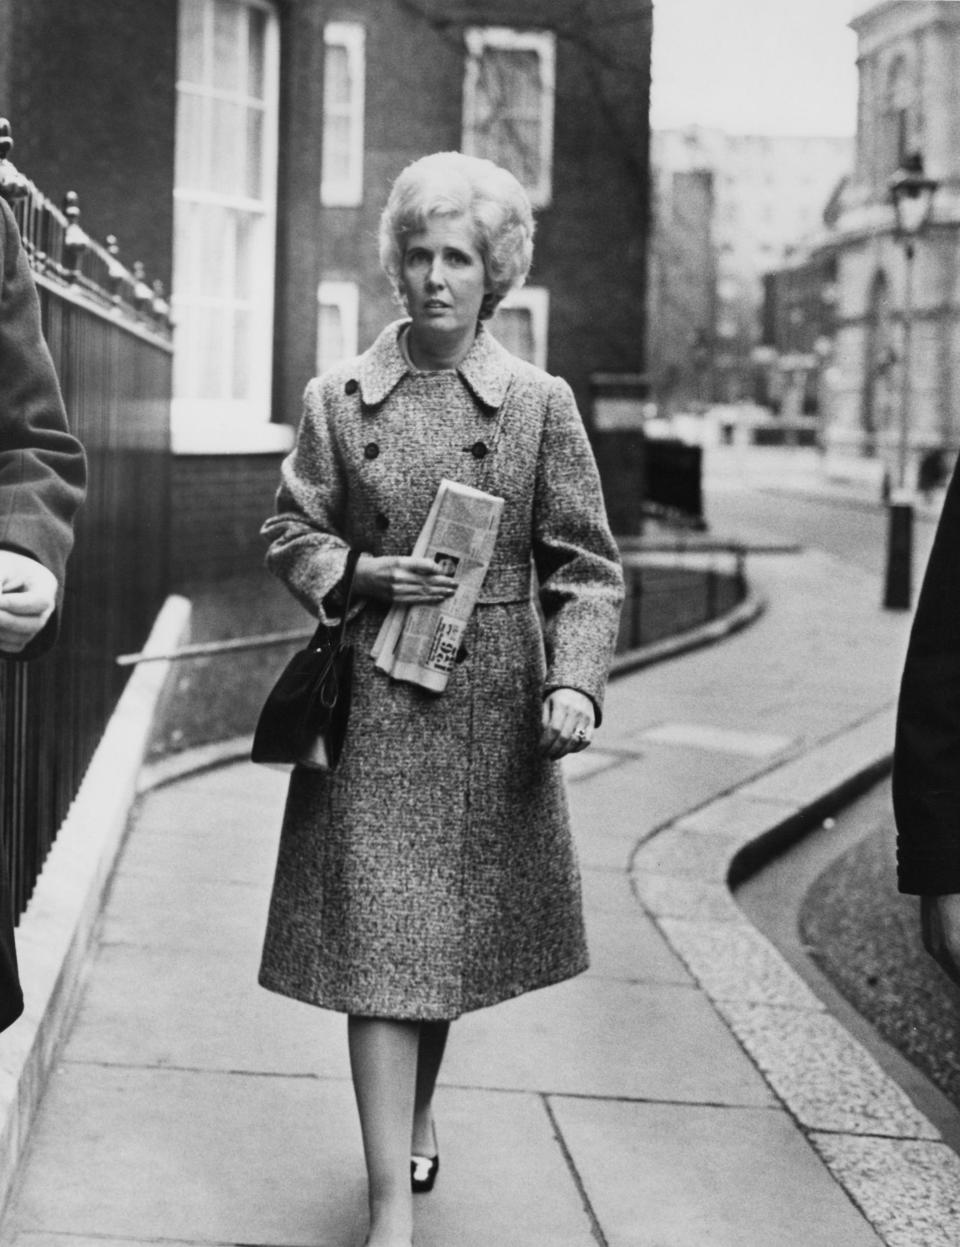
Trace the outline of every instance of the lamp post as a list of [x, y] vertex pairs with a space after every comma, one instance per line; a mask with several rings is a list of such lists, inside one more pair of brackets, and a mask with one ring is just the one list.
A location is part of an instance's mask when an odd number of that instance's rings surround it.
[[908, 483], [909, 438], [912, 396], [913, 273], [916, 241], [930, 221], [934, 194], [939, 184], [936, 180], [925, 175], [923, 157], [919, 152], [903, 156], [901, 167], [888, 184], [895, 217], [895, 236], [903, 243], [905, 260], [900, 406], [897, 451], [897, 481], [889, 503], [887, 560], [884, 605], [888, 609], [910, 609], [912, 593], [913, 492]]

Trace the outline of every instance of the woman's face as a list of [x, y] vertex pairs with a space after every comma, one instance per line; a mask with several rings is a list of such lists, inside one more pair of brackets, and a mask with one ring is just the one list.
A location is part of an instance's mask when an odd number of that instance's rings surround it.
[[431, 216], [423, 230], [411, 234], [407, 241], [400, 274], [400, 286], [415, 330], [450, 333], [474, 333], [484, 297], [489, 287], [481, 254], [477, 247], [472, 222], [465, 216], [450, 217]]

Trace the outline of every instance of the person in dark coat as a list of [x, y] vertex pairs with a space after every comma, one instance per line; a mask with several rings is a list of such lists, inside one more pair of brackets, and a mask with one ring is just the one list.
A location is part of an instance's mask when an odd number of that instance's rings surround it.
[[86, 479], [85, 455], [79, 443], [70, 433], [54, 365], [41, 331], [39, 301], [14, 218], [8, 204], [0, 197], [0, 432], [0, 653], [22, 659], [34, 657], [51, 646], [56, 636], [56, 612], [73, 538], [72, 520], [83, 498]]
[[[0, 196], [0, 657], [21, 661], [35, 657], [53, 645], [57, 628], [57, 609], [73, 539], [72, 520], [84, 494], [86, 475], [85, 453], [70, 432], [53, 363], [41, 331], [39, 301], [13, 214]], [[5, 871], [0, 871], [0, 1029], [10, 1025], [23, 1010], [14, 943], [11, 904]]]
[[[296, 447], [284, 464], [276, 514], [265, 524], [269, 566], [310, 610], [329, 623], [338, 619], [338, 587], [350, 546], [361, 550], [354, 584], [362, 602], [351, 625], [357, 655], [348, 731], [336, 772], [294, 769], [285, 812], [260, 974], [264, 987], [349, 1015], [348, 1037], [369, 1177], [371, 1247], [410, 1247], [413, 1191], [431, 1189], [439, 1162], [431, 1107], [450, 1020], [579, 973], [587, 966], [580, 889], [559, 759], [588, 746], [599, 720], [624, 590], [618, 553], [606, 520], [596, 467], [569, 385], [508, 353], [484, 327], [504, 295], [525, 279], [532, 255], [533, 219], [528, 198], [514, 177], [488, 161], [442, 152], [416, 162], [399, 175], [381, 221], [381, 259], [409, 316], [386, 327], [369, 350], [308, 384]], [[449, 569], [410, 555], [443, 477], [505, 499], [494, 555], [445, 692], [437, 695], [383, 674], [368, 655], [392, 604], [441, 603], [455, 588]], [[530, 588], [535, 574], [541, 616]]]
[[893, 769], [893, 800], [897, 834], [897, 863], [899, 891], [922, 896], [924, 943], [952, 977], [957, 978], [960, 965], [960, 469], [955, 469], [948, 487], [910, 633], [899, 695]]

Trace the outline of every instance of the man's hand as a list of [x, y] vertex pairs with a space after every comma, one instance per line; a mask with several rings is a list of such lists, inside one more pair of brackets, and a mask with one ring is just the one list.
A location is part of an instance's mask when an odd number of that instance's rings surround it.
[[34, 560], [17, 552], [0, 549], [0, 653], [20, 653], [43, 628], [55, 609], [58, 586], [56, 578], [46, 567]]

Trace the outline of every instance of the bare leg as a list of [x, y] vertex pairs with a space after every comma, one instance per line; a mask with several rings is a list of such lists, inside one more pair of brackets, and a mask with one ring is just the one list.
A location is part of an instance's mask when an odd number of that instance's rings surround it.
[[436, 1154], [437, 1148], [433, 1122], [432, 1101], [449, 1031], [449, 1021], [421, 1022], [418, 1054], [412, 1140], [411, 1151], [416, 1155], [429, 1157]]
[[369, 1184], [370, 1230], [367, 1247], [411, 1247], [413, 1226], [413, 1206], [410, 1182], [410, 1143], [417, 1072], [419, 1024], [386, 1019], [349, 1017], [348, 1038], [354, 1088], [360, 1119]]

